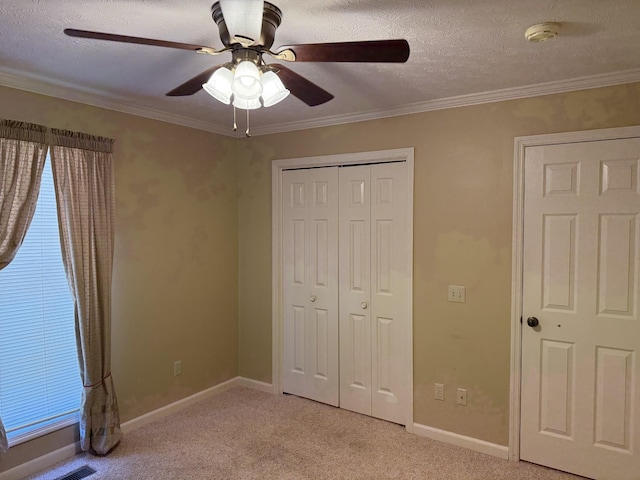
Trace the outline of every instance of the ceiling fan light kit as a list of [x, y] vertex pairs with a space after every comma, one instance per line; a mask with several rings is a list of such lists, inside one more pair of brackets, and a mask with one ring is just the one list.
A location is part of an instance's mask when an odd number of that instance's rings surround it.
[[290, 62], [348, 62], [403, 63], [408, 60], [410, 51], [408, 42], [403, 39], [287, 45], [271, 51], [276, 31], [282, 20], [282, 11], [271, 3], [261, 0], [220, 0], [211, 6], [211, 15], [217, 26], [224, 48], [219, 49], [207, 46], [66, 28], [64, 32], [67, 36], [125, 43], [129, 43], [187, 50], [202, 54], [217, 55], [231, 51], [232, 61], [223, 65], [211, 67], [168, 92], [166, 96], [183, 96], [192, 95], [203, 89], [210, 95], [224, 104], [234, 105], [234, 130], [236, 130], [235, 117], [235, 107], [247, 110], [247, 136], [249, 136], [248, 121], [248, 110], [276, 105], [291, 94], [310, 106], [322, 105], [334, 98], [329, 92], [283, 65], [264, 63], [263, 54], [268, 55], [278, 60]]
[[258, 98], [252, 99], [247, 99], [239, 97], [235, 97], [233, 101], [233, 106], [240, 109], [248, 110], [252, 110], [260, 108], [261, 104]]
[[227, 64], [217, 69], [202, 87], [206, 92], [219, 101], [225, 104], [233, 103], [233, 107], [249, 110], [257, 109], [262, 106], [267, 107], [273, 106], [286, 98], [290, 92], [276, 74], [268, 65], [259, 67], [251, 60], [241, 60], [237, 65], [233, 63]]
[[290, 92], [284, 85], [277, 75], [272, 71], [268, 71], [262, 74], [262, 83], [263, 89], [262, 98], [264, 107], [269, 107], [274, 105], [285, 99], [290, 93]]
[[231, 97], [233, 93], [232, 88], [232, 84], [234, 76], [232, 71], [225, 67], [218, 68], [206, 83], [202, 85], [202, 88], [210, 95], [222, 103], [229, 105], [231, 102]]
[[246, 99], [257, 99], [262, 93], [262, 85], [260, 81], [260, 72], [255, 64], [250, 61], [242, 61], [236, 66], [232, 86], [232, 91], [234, 92], [235, 96]]

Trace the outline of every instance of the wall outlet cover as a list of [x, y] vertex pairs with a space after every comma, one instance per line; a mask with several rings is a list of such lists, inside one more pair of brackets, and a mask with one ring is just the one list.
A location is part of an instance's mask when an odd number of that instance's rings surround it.
[[457, 391], [456, 402], [458, 405], [465, 406], [467, 405], [467, 390], [462, 388], [458, 388]]
[[444, 384], [436, 383], [434, 385], [434, 399], [444, 401], [445, 395], [445, 388]]
[[466, 302], [466, 286], [449, 285], [448, 288], [448, 298], [447, 298], [449, 302], [464, 303]]

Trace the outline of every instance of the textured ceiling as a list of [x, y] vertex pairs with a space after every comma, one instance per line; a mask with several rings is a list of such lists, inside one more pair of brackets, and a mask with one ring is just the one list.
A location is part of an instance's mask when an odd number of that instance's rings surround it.
[[[553, 82], [586, 77], [603, 78], [624, 71], [626, 75], [616, 77], [640, 80], [640, 0], [273, 0], [283, 12], [282, 22], [273, 45], [400, 38], [408, 39], [412, 52], [407, 64], [387, 65], [321, 63], [295, 63], [287, 65], [335, 95], [335, 99], [321, 106], [309, 107], [292, 96], [274, 107], [251, 112], [251, 123], [255, 133], [290, 129], [404, 111], [416, 111], [442, 99]], [[220, 47], [216, 26], [210, 15], [211, 0], [3, 0], [0, 4], [0, 84], [31, 90], [231, 134], [232, 108], [219, 103], [202, 91], [191, 97], [165, 97], [165, 93], [209, 67], [230, 60], [230, 54], [214, 57], [179, 50], [72, 38], [63, 35], [63, 28], [76, 28]], [[561, 23], [560, 37], [537, 45], [524, 40], [523, 33], [529, 25], [545, 21]]]

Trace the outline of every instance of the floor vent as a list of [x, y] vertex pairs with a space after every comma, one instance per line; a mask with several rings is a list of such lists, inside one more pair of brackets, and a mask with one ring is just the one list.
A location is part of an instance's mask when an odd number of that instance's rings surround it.
[[57, 480], [80, 480], [85, 478], [97, 472], [90, 467], [85, 465], [76, 470], [56, 479]]

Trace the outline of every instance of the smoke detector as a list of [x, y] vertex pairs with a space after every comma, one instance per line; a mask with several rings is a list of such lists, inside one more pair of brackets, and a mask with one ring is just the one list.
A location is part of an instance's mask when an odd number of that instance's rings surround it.
[[530, 27], [526, 30], [524, 35], [526, 39], [531, 42], [538, 43], [543, 42], [558, 35], [559, 30], [560, 28], [559, 24], [550, 22], [546, 22], [537, 24]]

